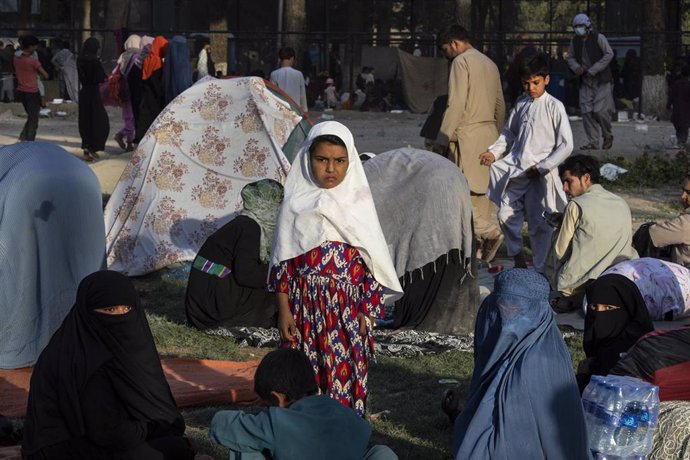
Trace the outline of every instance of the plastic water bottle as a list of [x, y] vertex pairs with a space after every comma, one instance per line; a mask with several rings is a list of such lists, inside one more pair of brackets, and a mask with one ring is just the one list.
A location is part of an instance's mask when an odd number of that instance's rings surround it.
[[[614, 454], [622, 456], [627, 456], [631, 455], [636, 451], [638, 436], [637, 430], [638, 428], [638, 418], [642, 411], [642, 404], [638, 401], [634, 401], [627, 404], [621, 415], [619, 425], [615, 431], [616, 448]], [[647, 410], [645, 406], [644, 410]]]
[[602, 426], [600, 440], [597, 446], [597, 450], [603, 453], [612, 454], [616, 453], [617, 446], [615, 434], [622, 408], [623, 400], [620, 388], [605, 382], [605, 395], [604, 404], [600, 413], [600, 417]]

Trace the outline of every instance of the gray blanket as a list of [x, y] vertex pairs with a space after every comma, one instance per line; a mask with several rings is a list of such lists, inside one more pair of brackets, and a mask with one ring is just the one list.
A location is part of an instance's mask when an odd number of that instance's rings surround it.
[[472, 230], [470, 192], [466, 179], [457, 166], [442, 156], [423, 150], [408, 148], [403, 148], [379, 154], [363, 164], [375, 202], [379, 219], [391, 253], [398, 276], [402, 277], [448, 253], [453, 249], [458, 249], [463, 256], [467, 267], [472, 251]]
[[105, 235], [100, 184], [96, 176], [89, 167], [57, 145], [40, 142], [24, 142], [0, 148], [0, 318], [0, 368], [10, 369], [32, 365], [74, 303], [77, 286], [84, 276], [105, 267]]

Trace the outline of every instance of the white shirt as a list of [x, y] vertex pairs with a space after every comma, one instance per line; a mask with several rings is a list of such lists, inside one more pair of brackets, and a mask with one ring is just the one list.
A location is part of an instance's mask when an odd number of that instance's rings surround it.
[[270, 75], [270, 80], [288, 94], [292, 100], [300, 105], [305, 112], [308, 110], [307, 104], [305, 83], [304, 78], [301, 72], [291, 67], [287, 66], [274, 70]]
[[540, 97], [533, 100], [530, 96], [525, 94], [519, 98], [506, 123], [497, 141], [488, 148], [498, 161], [509, 148], [511, 159], [504, 159], [524, 171], [535, 164], [540, 173], [545, 174], [554, 169], [569, 156], [573, 148], [573, 137], [567, 114], [562, 103], [546, 92]]

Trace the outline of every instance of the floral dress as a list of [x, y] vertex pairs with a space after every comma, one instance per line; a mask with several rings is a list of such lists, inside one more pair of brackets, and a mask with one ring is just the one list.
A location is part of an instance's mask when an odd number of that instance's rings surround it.
[[340, 242], [327, 241], [300, 256], [284, 261], [272, 268], [269, 281], [269, 290], [288, 294], [290, 308], [293, 313], [298, 333], [296, 346], [308, 356], [314, 370], [317, 382], [323, 393], [356, 410], [360, 416], [364, 415], [367, 392], [367, 374], [369, 357], [373, 355], [373, 341], [369, 329], [366, 337], [361, 337], [357, 316], [360, 312], [380, 319], [384, 313], [382, 300], [383, 288], [372, 276], [356, 248]]

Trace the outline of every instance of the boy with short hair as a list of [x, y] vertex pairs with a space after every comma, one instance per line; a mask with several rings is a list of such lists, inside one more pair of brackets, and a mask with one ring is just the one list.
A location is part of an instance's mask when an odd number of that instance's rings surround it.
[[[525, 93], [519, 97], [499, 138], [480, 157], [481, 164], [491, 166], [488, 197], [499, 206], [498, 221], [504, 234], [508, 255], [514, 258], [515, 267], [526, 268], [526, 261], [523, 253], [521, 232], [524, 221], [527, 220], [534, 267], [538, 272], [543, 273], [545, 260], [551, 241], [553, 229], [544, 218], [555, 212], [562, 212], [566, 204], [566, 199], [558, 173], [558, 165], [569, 156], [573, 148], [573, 136], [566, 112], [562, 103], [545, 91], [550, 79], [546, 58], [539, 54], [524, 62], [520, 71]], [[500, 158], [506, 151], [510, 151], [505, 157]]]
[[22, 53], [14, 56], [14, 65], [16, 77], [18, 82], [17, 91], [17, 97], [22, 103], [27, 115], [27, 119], [19, 138], [20, 141], [34, 141], [38, 125], [39, 115], [42, 101], [37, 78], [37, 72], [42, 78], [47, 79], [48, 75], [38, 60], [32, 57], [39, 44], [39, 40], [34, 35], [27, 35], [20, 38]]
[[230, 449], [230, 460], [273, 459], [298, 459], [303, 460], [332, 459], [396, 460], [397, 456], [386, 446], [375, 446], [367, 450], [372, 427], [353, 410], [326, 395], [318, 395], [318, 388], [312, 367], [307, 357], [299, 350], [284, 348], [268, 353], [258, 366], [255, 376], [255, 393], [271, 407], [255, 415], [239, 411], [221, 411], [215, 414], [209, 429], [209, 437], [214, 441]]

